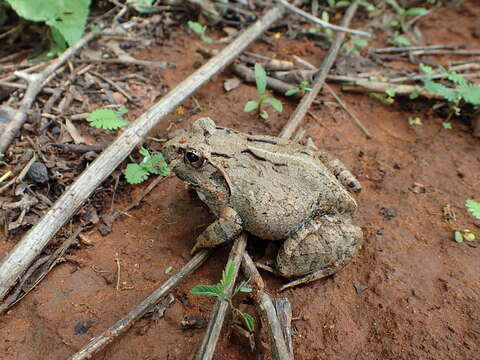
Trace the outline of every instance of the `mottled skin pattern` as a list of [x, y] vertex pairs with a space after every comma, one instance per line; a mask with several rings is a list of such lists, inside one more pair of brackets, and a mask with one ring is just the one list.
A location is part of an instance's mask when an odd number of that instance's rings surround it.
[[201, 118], [194, 122], [188, 131], [168, 141], [162, 151], [175, 174], [195, 189], [217, 218], [198, 238], [193, 251], [206, 247], [212, 247], [236, 237], [243, 230], [266, 240], [284, 240], [276, 258], [276, 266], [279, 273], [286, 277], [306, 275], [316, 271], [316, 278], [332, 274], [347, 264], [361, 243], [362, 235], [361, 229], [351, 224], [351, 218], [357, 206], [355, 201], [338, 179], [354, 190], [360, 190], [360, 184], [342, 164], [328, 154], [276, 137], [252, 135], [237, 132], [231, 129], [218, 128], [210, 118]]

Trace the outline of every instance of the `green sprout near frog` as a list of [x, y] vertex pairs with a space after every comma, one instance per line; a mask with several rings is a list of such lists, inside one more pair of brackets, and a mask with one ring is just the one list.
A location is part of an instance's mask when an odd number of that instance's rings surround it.
[[272, 106], [272, 108], [278, 112], [283, 112], [283, 104], [278, 100], [273, 97], [269, 97], [266, 92], [267, 82], [267, 76], [265, 71], [261, 64], [257, 63], [255, 65], [255, 78], [258, 95], [257, 100], [252, 100], [247, 102], [244, 108], [244, 112], [250, 112], [257, 109], [258, 116], [267, 121], [268, 117], [268, 113], [263, 109], [263, 104], [268, 104]]
[[253, 317], [249, 314], [240, 310], [233, 305], [232, 299], [239, 293], [249, 293], [253, 290], [248, 285], [248, 280], [242, 282], [234, 288], [230, 295], [228, 290], [234, 285], [235, 269], [235, 262], [229, 260], [227, 263], [225, 268], [222, 273], [222, 277], [219, 283], [212, 285], [196, 285], [191, 291], [192, 294], [216, 297], [221, 301], [227, 301], [231, 309], [235, 321], [242, 319], [250, 333], [255, 331], [255, 322]]
[[[461, 243], [464, 241], [472, 242], [475, 241], [477, 236], [480, 236], [480, 232], [477, 232], [466, 229], [462, 230], [456, 230], [454, 233], [454, 238], [457, 243]], [[480, 220], [480, 203], [470, 199], [471, 200], [466, 200], [465, 204], [468, 210], [476, 219]]]
[[300, 94], [302, 97], [305, 93], [313, 91], [312, 90], [312, 88], [310, 88], [310, 84], [308, 80], [303, 80], [296, 88], [292, 89], [289, 90], [285, 92], [285, 96], [292, 96], [296, 94]]

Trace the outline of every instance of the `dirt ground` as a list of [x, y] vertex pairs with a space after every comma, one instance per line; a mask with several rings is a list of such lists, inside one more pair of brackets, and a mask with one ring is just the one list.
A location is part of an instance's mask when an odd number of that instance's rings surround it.
[[[347, 267], [334, 276], [278, 294], [282, 281], [264, 273], [270, 295], [288, 296], [293, 308], [295, 358], [299, 360], [374, 359], [480, 359], [480, 267], [478, 242], [460, 244], [453, 241], [453, 229], [479, 229], [480, 223], [467, 213], [464, 204], [466, 199], [480, 200], [480, 139], [472, 137], [469, 125], [453, 120], [453, 130], [444, 129], [440, 118], [431, 109], [433, 104], [422, 100], [397, 102], [389, 107], [365, 95], [341, 92], [337, 86], [332, 85], [372, 133], [373, 139], [367, 139], [331, 96], [324, 92], [303, 125], [318, 146], [333, 153], [347, 165], [363, 184], [363, 191], [357, 197], [359, 208], [355, 221], [364, 231], [364, 246]], [[119, 319], [167, 278], [164, 270], [171, 265], [175, 272], [190, 259], [189, 252], [195, 238], [213, 219], [203, 204], [174, 176], [159, 184], [138, 208], [116, 221], [112, 233], [104, 237], [95, 230], [84, 235], [90, 246], [71, 251], [69, 256], [77, 261], [58, 265], [38, 288], [2, 317], [0, 324], [0, 359], [65, 359]], [[195, 351], [204, 334], [203, 329], [181, 330], [180, 323], [185, 315], [209, 316], [214, 300], [189, 294], [193, 285], [216, 283], [229, 253], [226, 247], [216, 251], [213, 257], [174, 291], [175, 301], [159, 321], [143, 319], [93, 359], [188, 359]], [[195, 98], [202, 108], [201, 112], [182, 122], [171, 121], [180, 118], [178, 113], [170, 116], [151, 135], [165, 138], [170, 131], [183, 128], [198, 117], [209, 116], [222, 126], [263, 134], [277, 135], [296, 105], [294, 100], [283, 98], [285, 109], [281, 114], [271, 113], [268, 124], [243, 111], [244, 103], [255, 96], [254, 86], [243, 84], [227, 94], [222, 83], [233, 75], [228, 68], [196, 93]], [[420, 28], [427, 44], [467, 45], [472, 49], [480, 49], [480, 3], [472, 0], [457, 8], [443, 8], [422, 21]], [[151, 84], [172, 88], [205, 61], [195, 50], [202, 42], [181, 30], [167, 43], [136, 52], [136, 58], [175, 62], [176, 69], [151, 70]], [[282, 37], [274, 40], [274, 47], [257, 41], [250, 49], [257, 53], [285, 58], [297, 53], [319, 66], [325, 52], [307, 40], [290, 41]], [[252, 359], [256, 357], [236, 339], [223, 336], [215, 359]], [[131, 187], [117, 198], [115, 208], [125, 208], [145, 187]], [[456, 222], [449, 224], [444, 221], [443, 208], [448, 205], [456, 212]], [[146, 100], [128, 114], [130, 121], [145, 110], [149, 104]], [[14, 245], [0, 237], [0, 258]], [[423, 126], [408, 126], [407, 117], [422, 117]], [[116, 290], [117, 266], [116, 258], [120, 265], [120, 289]], [[191, 99], [182, 104], [187, 111], [195, 106]], [[439, 57], [440, 63], [461, 58]], [[112, 64], [111, 71], [126, 70]], [[393, 66], [404, 66], [398, 61]]]

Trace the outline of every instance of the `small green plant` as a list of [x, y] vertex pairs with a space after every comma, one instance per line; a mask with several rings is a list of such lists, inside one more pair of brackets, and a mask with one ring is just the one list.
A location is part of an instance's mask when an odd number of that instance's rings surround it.
[[451, 130], [453, 128], [451, 122], [442, 122], [442, 127], [445, 129], [449, 129]]
[[385, 96], [375, 93], [368, 93], [369, 96], [377, 100], [389, 105], [393, 103], [394, 103], [395, 99], [394, 100], [395, 95], [395, 91], [393, 89], [389, 88], [388, 88], [385, 92], [387, 96]]
[[[310, 28], [308, 31], [310, 33], [319, 35], [324, 34], [328, 39], [332, 39], [334, 34], [333, 30], [329, 29], [317, 24]], [[329, 23], [329, 19], [330, 17], [328, 12], [326, 11], [322, 11], [321, 16], [321, 18], [324, 22]]]
[[225, 268], [222, 273], [222, 277], [219, 283], [212, 285], [196, 285], [191, 291], [192, 294], [216, 297], [221, 301], [227, 301], [232, 311], [233, 316], [235, 320], [242, 318], [248, 330], [252, 332], [255, 331], [255, 322], [252, 316], [249, 314], [240, 310], [233, 305], [232, 298], [237, 294], [241, 292], [248, 293], [252, 291], [248, 286], [248, 280], [242, 282], [236, 287], [234, 289], [231, 295], [227, 295], [227, 289], [233, 285], [235, 268], [235, 262], [231, 261], [228, 261]]
[[205, 36], [205, 33], [207, 26], [204, 26], [197, 22], [189, 21], [188, 21], [187, 25], [192, 31], [198, 34], [203, 42], [208, 43], [212, 43], [213, 41], [213, 39], [209, 37]]
[[313, 91], [312, 90], [312, 88], [310, 88], [310, 84], [308, 80], [303, 80], [296, 88], [289, 90], [285, 92], [285, 96], [292, 96], [298, 93], [303, 96], [305, 93]]
[[402, 35], [400, 35], [399, 31], [395, 31], [390, 37], [387, 42], [392, 45], [399, 47], [410, 46], [411, 44], [409, 40], [404, 36]]
[[43, 22], [49, 26], [51, 30], [51, 37], [54, 43], [52, 44], [51, 55], [55, 55], [75, 43], [80, 39], [84, 32], [89, 10], [91, 0], [65, 0], [61, 1], [43, 0], [5, 0], [19, 16], [27, 20], [35, 22]]
[[[464, 241], [469, 241], [471, 242], [476, 240], [476, 236], [480, 236], [480, 232], [476, 232], [466, 229], [462, 230], [456, 230], [454, 233], [454, 238], [457, 243], [460, 243]], [[466, 200], [465, 204], [468, 210], [476, 219], [480, 219], [480, 203], [473, 200]]]
[[480, 220], [480, 202], [477, 202], [473, 200], [466, 200], [466, 202], [465, 204], [468, 210], [475, 218]]
[[275, 111], [279, 112], [283, 112], [283, 104], [278, 100], [272, 97], [268, 97], [266, 92], [267, 80], [267, 76], [265, 71], [261, 64], [257, 63], [255, 65], [255, 76], [256, 84], [258, 95], [258, 99], [247, 102], [244, 108], [244, 112], [250, 112], [254, 110], [257, 110], [259, 116], [264, 119], [268, 119], [268, 114], [262, 107], [263, 104], [270, 104]]
[[359, 52], [359, 48], [368, 46], [368, 40], [356, 37], [351, 37], [348, 41], [344, 43], [343, 48], [346, 54], [358, 54]]
[[461, 111], [461, 104], [464, 103], [472, 105], [476, 111], [480, 109], [480, 85], [469, 81], [454, 71], [450, 71], [440, 66], [440, 73], [446, 76], [448, 83], [445, 85], [442, 83], [433, 80], [434, 70], [430, 67], [420, 63], [420, 67], [424, 74], [421, 79], [424, 85], [425, 90], [432, 93], [437, 94], [444, 98], [448, 103], [451, 109], [447, 121], [454, 115], [460, 115]]
[[129, 124], [128, 121], [124, 120], [123, 117], [128, 111], [126, 107], [122, 105], [117, 112], [111, 109], [98, 109], [89, 114], [86, 120], [90, 123], [91, 126], [102, 129], [111, 130], [116, 130]]
[[138, 184], [148, 179], [151, 174], [163, 176], [167, 176], [170, 172], [170, 170], [162, 154], [157, 152], [151, 153], [145, 148], [141, 148], [139, 152], [143, 157], [142, 161], [139, 163], [134, 162], [128, 164], [124, 172], [125, 177], [128, 183], [133, 184]]
[[428, 10], [424, 8], [415, 7], [408, 9], [404, 9], [398, 4], [396, 0], [386, 0], [386, 3], [392, 7], [396, 12], [398, 16], [398, 20], [392, 22], [390, 25], [395, 28], [400, 28], [403, 33], [407, 32], [408, 30], [407, 22], [406, 21], [407, 17], [412, 16], [426, 15], [428, 12]]

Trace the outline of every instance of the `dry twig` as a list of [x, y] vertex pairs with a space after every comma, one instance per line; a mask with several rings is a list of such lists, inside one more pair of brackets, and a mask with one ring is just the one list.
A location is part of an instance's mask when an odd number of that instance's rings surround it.
[[289, 10], [320, 26], [336, 31], [355, 35], [368, 38], [372, 38], [372, 35], [366, 32], [358, 30], [355, 30], [347, 28], [348, 25], [342, 24], [341, 26], [337, 26], [324, 21], [304, 11], [289, 3], [285, 0], [274, 0]]

